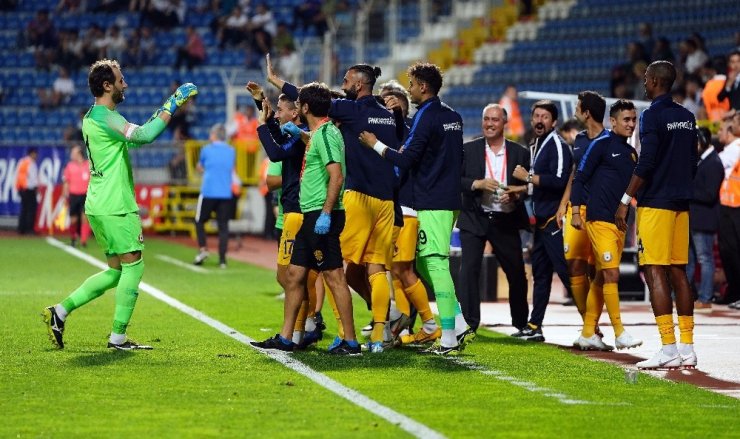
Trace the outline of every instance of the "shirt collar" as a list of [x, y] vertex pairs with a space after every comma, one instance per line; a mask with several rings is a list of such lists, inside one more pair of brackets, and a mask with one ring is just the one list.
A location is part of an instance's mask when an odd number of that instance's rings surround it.
[[701, 155], [700, 160], [704, 160], [709, 155], [713, 152], [714, 152], [714, 148], [715, 147], [711, 146]]

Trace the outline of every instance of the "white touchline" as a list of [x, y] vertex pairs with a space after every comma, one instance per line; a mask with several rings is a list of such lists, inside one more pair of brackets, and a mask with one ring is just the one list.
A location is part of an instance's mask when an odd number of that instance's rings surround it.
[[160, 254], [156, 254], [155, 258], [192, 271], [203, 274], [208, 274], [211, 272], [204, 268], [187, 263], [175, 258], [165, 255]]
[[[254, 348], [256, 351], [260, 352], [277, 361], [354, 404], [398, 426], [412, 435], [419, 438], [446, 438], [443, 434], [385, 406], [313, 369], [283, 352], [276, 352]], [[140, 282], [140, 289], [157, 299], [190, 316], [204, 323], [222, 333], [250, 347], [251, 338], [164, 293], [164, 292], [144, 282]], [[46, 240], [49, 244], [58, 248], [101, 269], [107, 268], [107, 264], [91, 256], [65, 244], [49, 236]], [[352, 361], [352, 359], [342, 359]]]

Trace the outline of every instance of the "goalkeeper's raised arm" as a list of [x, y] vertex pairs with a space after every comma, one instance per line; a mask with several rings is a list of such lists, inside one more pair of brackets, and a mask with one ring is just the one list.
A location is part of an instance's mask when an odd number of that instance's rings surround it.
[[95, 99], [95, 105], [104, 106], [109, 110], [102, 128], [114, 139], [125, 142], [132, 146], [150, 143], [154, 141], [164, 130], [174, 112], [192, 97], [198, 94], [197, 87], [191, 83], [182, 84], [163, 104], [144, 125], [140, 126], [129, 122], [116, 111], [116, 106], [125, 100], [125, 92], [128, 87], [117, 61], [104, 59], [96, 62], [91, 67], [88, 80], [90, 89]]

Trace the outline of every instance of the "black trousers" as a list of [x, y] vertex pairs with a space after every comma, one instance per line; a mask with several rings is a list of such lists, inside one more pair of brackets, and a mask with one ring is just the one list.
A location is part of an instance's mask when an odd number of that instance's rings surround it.
[[553, 272], [557, 273], [568, 293], [570, 294], [570, 280], [564, 255], [563, 232], [558, 227], [556, 222], [552, 219], [544, 228], [536, 227], [534, 237], [534, 243], [532, 253], [532, 264], [534, 284], [533, 289], [533, 305], [532, 314], [529, 321], [534, 325], [541, 326], [550, 297]]
[[724, 302], [732, 302], [740, 300], [740, 207], [734, 208], [732, 207], [720, 206], [718, 237], [719, 249], [724, 271], [728, 284], [727, 292], [724, 298]]
[[485, 236], [480, 236], [465, 230], [460, 231], [461, 246], [462, 250], [460, 272], [458, 278], [460, 287], [458, 292], [458, 296], [464, 317], [469, 325], [476, 331], [480, 323], [480, 310], [479, 277], [486, 240], [491, 243], [498, 261], [507, 278], [509, 285], [509, 301], [512, 323], [514, 327], [521, 328], [526, 325], [529, 311], [527, 300], [527, 283], [520, 234], [512, 219], [513, 214], [499, 213], [491, 213], [486, 220], [488, 225]]
[[233, 203], [231, 198], [224, 199], [208, 198], [201, 197], [199, 199], [196, 214], [196, 231], [199, 248], [206, 247], [205, 223], [210, 219], [212, 212], [216, 211], [216, 216], [218, 228], [219, 244], [219, 257], [220, 263], [226, 263], [225, 255], [227, 250], [229, 229], [227, 224], [231, 216]]
[[18, 221], [18, 225], [17, 230], [19, 234], [34, 234], [34, 226], [37, 207], [36, 189], [23, 189], [19, 191], [21, 199], [20, 211]]

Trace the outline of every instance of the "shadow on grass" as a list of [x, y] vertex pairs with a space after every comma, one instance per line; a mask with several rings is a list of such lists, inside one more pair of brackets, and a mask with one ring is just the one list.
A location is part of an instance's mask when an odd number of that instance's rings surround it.
[[77, 367], [105, 366], [131, 357], [134, 353], [129, 351], [112, 350], [108, 351], [92, 352], [70, 359], [70, 364]]

